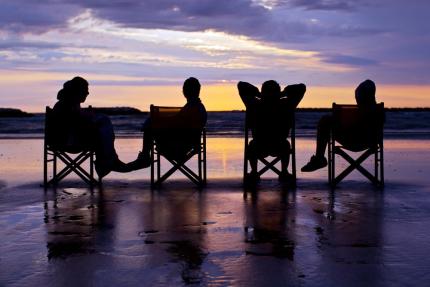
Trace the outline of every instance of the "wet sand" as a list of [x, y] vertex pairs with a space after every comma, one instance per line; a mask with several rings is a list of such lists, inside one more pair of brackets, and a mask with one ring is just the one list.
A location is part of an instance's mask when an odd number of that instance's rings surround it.
[[[333, 193], [327, 185], [327, 169], [308, 174], [298, 173], [298, 183], [295, 189], [280, 184], [272, 173], [264, 177], [254, 191], [242, 186], [243, 140], [238, 138], [208, 138], [208, 186], [199, 190], [177, 173], [158, 190], [151, 190], [149, 186], [149, 170], [143, 170], [124, 175], [112, 172], [105, 180], [102, 188], [91, 189], [72, 176], [57, 187], [46, 190], [40, 187], [42, 176], [42, 141], [38, 139], [28, 140], [0, 140], [0, 286], [181, 286], [185, 285], [204, 286], [426, 286], [430, 279], [430, 177], [430, 140], [385, 140], [386, 187], [382, 191], [374, 187], [359, 174], [355, 173], [342, 182]], [[140, 139], [118, 139], [117, 144], [120, 157], [126, 161], [134, 159], [140, 147]], [[297, 143], [297, 159], [299, 168], [308, 160], [314, 149], [314, 143], [309, 139], [299, 139]]]

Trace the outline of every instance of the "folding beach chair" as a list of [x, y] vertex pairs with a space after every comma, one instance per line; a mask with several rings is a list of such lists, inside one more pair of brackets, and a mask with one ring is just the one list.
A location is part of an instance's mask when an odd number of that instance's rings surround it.
[[[150, 105], [151, 128], [154, 136], [151, 145], [151, 186], [154, 187], [158, 186], [170, 176], [178, 170], [198, 186], [201, 187], [206, 184], [206, 132], [204, 127], [192, 127], [170, 128], [163, 124], [163, 120], [167, 117], [172, 116], [180, 111], [181, 107], [165, 107]], [[161, 165], [162, 157], [173, 166], [163, 174], [161, 174]], [[194, 156], [197, 156], [197, 172], [193, 170], [186, 165]]]
[[[296, 181], [296, 167], [295, 144], [295, 111], [289, 111], [288, 123], [284, 124], [290, 126], [290, 130], [289, 135], [286, 140], [290, 142], [291, 147], [290, 154], [291, 158], [290, 171], [289, 171], [293, 177], [294, 185]], [[252, 130], [254, 123], [254, 117], [252, 112], [247, 110], [245, 120], [245, 132], [244, 155], [244, 179], [246, 179], [248, 174], [249, 155], [248, 154], [249, 144], [252, 138], [252, 131], [250, 136], [249, 130], [253, 131]], [[262, 163], [263, 167], [257, 171], [259, 177], [269, 170], [271, 170], [277, 174], [278, 176], [281, 175], [281, 170], [277, 168], [276, 164], [281, 161], [281, 156], [276, 156], [271, 160], [267, 160], [266, 157], [259, 157], [258, 161]]]
[[[79, 176], [82, 180], [91, 185], [95, 184], [98, 182], [94, 177], [94, 151], [84, 145], [72, 144], [68, 144], [61, 139], [60, 140], [55, 127], [56, 121], [55, 116], [52, 109], [47, 106], [45, 116], [44, 150], [44, 187], [48, 186], [51, 184], [56, 184], [73, 172]], [[49, 164], [52, 164], [52, 176], [49, 180], [48, 175]], [[82, 165], [89, 160], [89, 171], [85, 170]], [[57, 171], [59, 161], [63, 163], [64, 167], [58, 172]]]
[[[333, 102], [332, 111], [333, 125], [328, 147], [328, 174], [330, 186], [334, 187], [349, 174], [356, 169], [374, 184], [381, 187], [384, 185], [383, 145], [384, 106], [384, 103], [379, 103], [373, 108], [360, 108], [356, 105], [339, 105]], [[346, 169], [336, 176], [335, 163], [335, 154], [342, 156], [350, 165]], [[374, 172], [373, 174], [364, 168], [361, 164], [372, 155], [374, 155]], [[346, 151], [357, 152], [361, 152], [361, 155], [354, 160]]]

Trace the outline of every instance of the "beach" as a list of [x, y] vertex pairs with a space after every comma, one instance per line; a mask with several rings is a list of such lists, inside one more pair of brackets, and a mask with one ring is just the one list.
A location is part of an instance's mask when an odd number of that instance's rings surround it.
[[[111, 173], [103, 181], [102, 187], [90, 188], [74, 176], [68, 177], [55, 188], [44, 189], [41, 185], [43, 178], [43, 140], [39, 138], [28, 139], [14, 138], [0, 140], [0, 239], [0, 286], [182, 286], [191, 284], [197, 286], [424, 286], [429, 283], [430, 253], [430, 152], [430, 139], [385, 139], [385, 188], [381, 190], [373, 186], [366, 178], [355, 172], [342, 181], [334, 191], [327, 184], [327, 168], [311, 173], [301, 173], [300, 169], [314, 152], [315, 144], [312, 138], [297, 138], [296, 145], [298, 179], [296, 188], [281, 184], [274, 174], [268, 173], [253, 190], [244, 186], [242, 181], [243, 169], [243, 137], [208, 137], [207, 148], [208, 184], [201, 191], [179, 173], [175, 173], [160, 189], [150, 189], [149, 168], [127, 174]], [[142, 143], [140, 138], [117, 138], [116, 145], [120, 158], [126, 162], [135, 159]], [[347, 165], [339, 158], [339, 170]]]

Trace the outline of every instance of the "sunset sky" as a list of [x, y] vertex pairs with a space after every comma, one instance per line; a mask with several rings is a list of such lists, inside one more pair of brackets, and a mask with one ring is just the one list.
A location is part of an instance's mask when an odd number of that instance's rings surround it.
[[329, 107], [333, 101], [352, 104], [355, 86], [368, 77], [377, 83], [377, 98], [389, 107], [429, 107], [430, 83], [430, 2], [426, 0], [224, 0], [145, 1], [131, 0], [0, 0], [0, 107], [14, 107], [34, 112], [44, 110], [44, 105], [53, 105], [63, 82], [77, 75], [84, 77], [90, 82], [90, 94], [87, 103], [96, 106], [133, 106], [147, 111], [150, 103], [161, 105], [181, 105], [185, 102], [181, 93], [182, 81], [191, 76], [197, 77], [202, 85], [201, 96], [208, 110], [222, 110], [243, 109], [235, 84], [241, 80], [260, 86], [263, 81], [274, 78], [282, 85], [303, 82], [309, 88], [300, 107]]

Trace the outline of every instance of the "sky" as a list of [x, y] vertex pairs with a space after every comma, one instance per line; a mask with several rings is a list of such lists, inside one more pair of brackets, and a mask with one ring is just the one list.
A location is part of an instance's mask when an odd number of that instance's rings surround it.
[[208, 110], [234, 110], [243, 109], [236, 87], [237, 81], [247, 81], [259, 87], [265, 80], [274, 79], [283, 86], [296, 83], [306, 83], [307, 91], [300, 107], [330, 107], [332, 103], [354, 103], [354, 88], [364, 79], [372, 79], [377, 85], [377, 100], [385, 102], [386, 107], [428, 107], [430, 91], [430, 2], [426, 0], [187, 0], [179, 1], [157, 0], [0, 0], [0, 107], [13, 107], [33, 112], [43, 111], [45, 106], [55, 104], [57, 92], [64, 82], [79, 74], [90, 82], [90, 95], [86, 103], [95, 106], [132, 106], [147, 111], [150, 104], [178, 106], [183, 105], [182, 82], [190, 76], [198, 77], [202, 85], [201, 97]]

